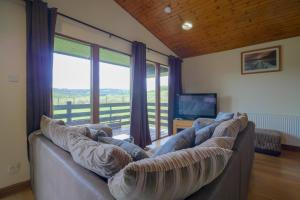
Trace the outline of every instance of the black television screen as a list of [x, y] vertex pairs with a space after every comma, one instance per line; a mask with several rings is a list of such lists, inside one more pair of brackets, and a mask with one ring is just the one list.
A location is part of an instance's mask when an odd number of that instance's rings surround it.
[[176, 117], [178, 118], [191, 119], [195, 119], [200, 117], [211, 118], [215, 118], [217, 113], [217, 94], [215, 93], [207, 93], [203, 94], [187, 94], [179, 95], [177, 100]]

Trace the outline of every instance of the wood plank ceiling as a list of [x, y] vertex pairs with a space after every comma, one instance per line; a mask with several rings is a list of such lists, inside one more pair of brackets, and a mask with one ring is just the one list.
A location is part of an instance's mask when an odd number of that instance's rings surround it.
[[[276, 40], [300, 35], [300, 0], [115, 0], [118, 4], [128, 12], [165, 44], [179, 56], [183, 58], [200, 55], [247, 46], [264, 42]], [[192, 21], [194, 28], [188, 31], [182, 30], [181, 26], [184, 21]], [[164, 8], [169, 5], [173, 11], [169, 14], [164, 13]]]

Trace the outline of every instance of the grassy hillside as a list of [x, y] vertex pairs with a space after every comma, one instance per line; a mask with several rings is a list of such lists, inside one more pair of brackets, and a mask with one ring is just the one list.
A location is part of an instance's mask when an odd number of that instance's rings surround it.
[[[60, 89], [54, 88], [53, 91], [53, 104], [56, 105], [61, 105], [66, 104], [67, 101], [71, 101], [73, 105], [74, 104], [89, 104], [90, 102], [90, 90], [84, 89]], [[117, 103], [130, 102], [130, 91], [128, 90], [114, 89], [101, 89], [100, 92], [100, 102], [103, 103]], [[161, 102], [167, 102], [168, 93], [167, 92], [167, 87], [162, 86], [161, 89]], [[148, 102], [155, 102], [155, 91], [152, 90], [147, 93]]]

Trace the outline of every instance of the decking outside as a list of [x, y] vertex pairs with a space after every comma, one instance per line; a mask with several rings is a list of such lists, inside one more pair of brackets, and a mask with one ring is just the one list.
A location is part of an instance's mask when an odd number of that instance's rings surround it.
[[[110, 126], [113, 130], [113, 135], [126, 134], [130, 134], [130, 103], [128, 102], [126, 103], [105, 103], [101, 104], [99, 109], [100, 113], [99, 117], [100, 123], [104, 123]], [[54, 118], [64, 120], [68, 124], [75, 125], [77, 124], [90, 123], [91, 109], [91, 104], [74, 104], [73, 105], [71, 101], [67, 101], [65, 105], [54, 105]], [[148, 103], [148, 116], [151, 136], [152, 140], [156, 139], [155, 122], [155, 103]], [[161, 103], [161, 136], [167, 135], [168, 124], [167, 123], [168, 103]]]

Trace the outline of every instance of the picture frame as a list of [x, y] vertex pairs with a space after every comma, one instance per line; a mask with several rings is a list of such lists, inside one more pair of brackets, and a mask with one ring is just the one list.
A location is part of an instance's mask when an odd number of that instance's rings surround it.
[[242, 52], [241, 55], [241, 75], [260, 73], [273, 72], [277, 72], [281, 70], [281, 46], [275, 46], [271, 47], [260, 49]]

